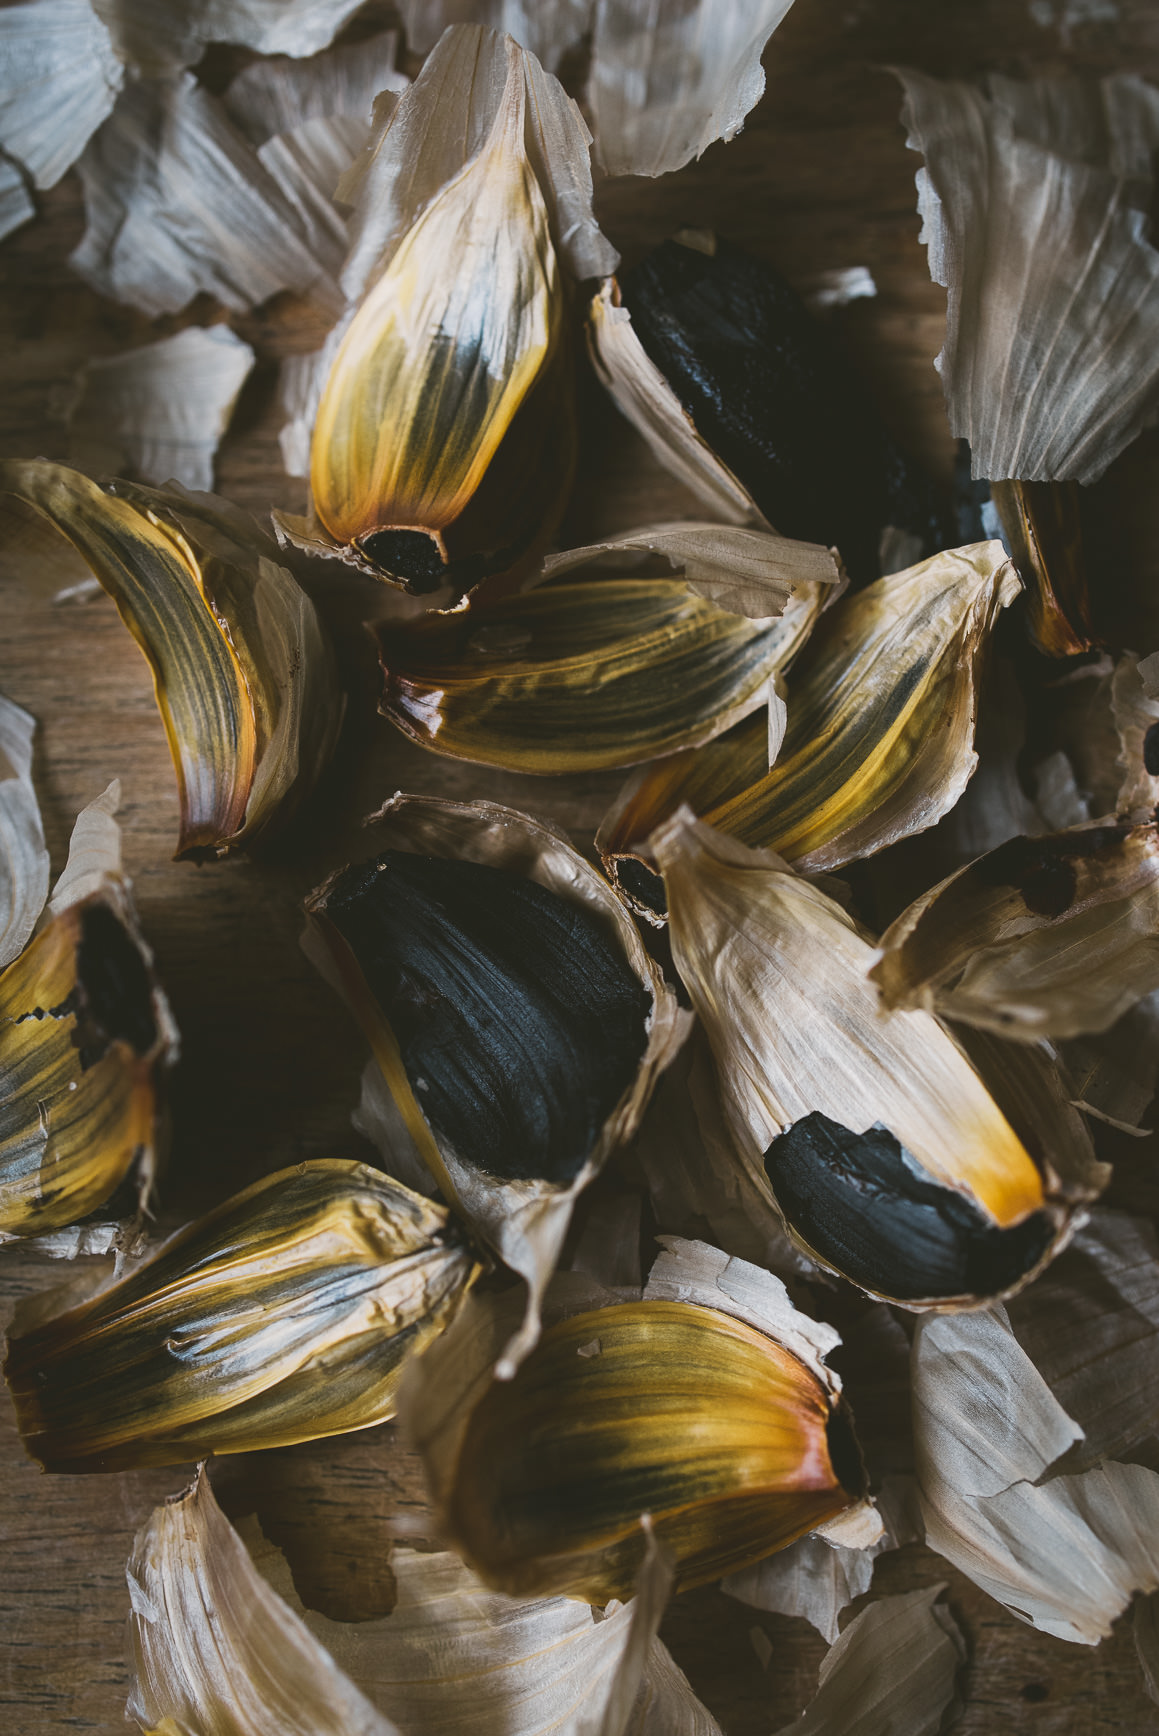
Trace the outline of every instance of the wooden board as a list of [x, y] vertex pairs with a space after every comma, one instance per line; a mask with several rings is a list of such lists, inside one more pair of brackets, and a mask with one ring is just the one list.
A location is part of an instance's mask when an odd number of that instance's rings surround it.
[[[359, 817], [398, 787], [498, 798], [555, 817], [585, 845], [620, 780], [617, 775], [546, 781], [451, 765], [410, 746], [376, 716], [374, 659], [359, 623], [383, 604], [370, 583], [322, 568], [306, 578], [337, 636], [352, 695], [349, 722], [328, 785], [287, 840], [263, 856], [199, 868], [170, 862], [178, 822], [174, 782], [146, 668], [107, 600], [54, 606], [52, 591], [86, 572], [80, 562], [15, 511], [0, 521], [0, 688], [39, 719], [36, 773], [55, 869], [61, 866], [74, 813], [115, 775], [123, 781], [126, 861], [182, 1034], [183, 1056], [171, 1090], [173, 1155], [162, 1193], [162, 1223], [184, 1220], [258, 1175], [310, 1156], [368, 1156], [348, 1121], [366, 1048], [351, 1019], [317, 980], [298, 949], [299, 900], [357, 841]], [[1159, 79], [1159, 7], [1130, 0], [1069, 32], [1034, 21], [1083, 11], [1060, 0], [799, 0], [767, 52], [768, 94], [739, 139], [666, 181], [606, 183], [598, 207], [611, 236], [631, 259], [681, 225], [712, 225], [802, 282], [823, 269], [868, 265], [880, 293], [833, 315], [834, 328], [873, 385], [895, 430], [945, 475], [953, 454], [932, 359], [940, 344], [944, 297], [929, 281], [914, 206], [914, 168], [897, 121], [898, 88], [881, 66], [902, 60], [939, 74], [1126, 69]], [[183, 1487], [183, 1469], [92, 1479], [47, 1479], [22, 1457], [5, 1396], [0, 1443], [0, 1727], [15, 1736], [123, 1729], [124, 1563], [133, 1533], [154, 1503]], [[215, 1479], [230, 1513], [254, 1512], [288, 1554], [304, 1598], [329, 1614], [356, 1619], [389, 1609], [391, 1519], [424, 1513], [418, 1468], [390, 1426], [363, 1435], [224, 1463]], [[890, 1592], [942, 1581], [970, 1644], [961, 1732], [1137, 1736], [1159, 1728], [1159, 1713], [1144, 1693], [1126, 1621], [1094, 1652], [1045, 1638], [1020, 1625], [928, 1551], [912, 1547], [880, 1561], [874, 1588]], [[177, 328], [103, 302], [68, 272], [67, 257], [84, 227], [79, 185], [72, 175], [44, 200], [41, 218], [0, 247], [0, 335], [6, 355], [0, 438], [3, 456], [67, 455], [59, 404], [81, 362]], [[730, 1736], [779, 1730], [810, 1698], [825, 1644], [804, 1622], [747, 1611], [713, 1588], [678, 1599], [664, 1625], [675, 1654]], [[219, 461], [219, 491], [257, 513], [302, 502], [277, 460], [276, 359], [317, 342], [317, 317], [286, 297], [237, 325], [260, 355]], [[691, 509], [593, 385], [584, 397], [585, 462], [561, 537], [564, 544]], [[5, 1305], [59, 1277], [42, 1259], [0, 1250], [0, 1293]], [[1155, 1209], [1154, 1155], [1130, 1151], [1114, 1200]], [[218, 310], [199, 302], [191, 314], [208, 324]], [[753, 1630], [772, 1645], [765, 1666]]]

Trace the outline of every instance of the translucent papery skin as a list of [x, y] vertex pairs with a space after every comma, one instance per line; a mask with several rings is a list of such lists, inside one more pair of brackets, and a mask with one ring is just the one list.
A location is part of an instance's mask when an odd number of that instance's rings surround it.
[[519, 1596], [564, 1593], [600, 1603], [629, 1592], [646, 1544], [639, 1515], [649, 1513], [656, 1536], [675, 1553], [677, 1587], [693, 1586], [760, 1558], [833, 1517], [857, 1499], [861, 1472], [847, 1424], [817, 1377], [781, 1346], [738, 1320], [692, 1304], [655, 1301], [584, 1313], [549, 1327], [512, 1382], [492, 1384], [470, 1418], [460, 1448], [449, 1507], [450, 1525], [463, 1554], [489, 1584]]
[[452, 1234], [444, 1210], [363, 1164], [317, 1160], [267, 1177], [176, 1237], [159, 1255], [91, 1300], [12, 1338], [6, 1370], [27, 1450], [50, 1470], [75, 1472], [109, 1471], [288, 1444], [366, 1427], [391, 1417], [403, 1364], [446, 1324], [480, 1268]]

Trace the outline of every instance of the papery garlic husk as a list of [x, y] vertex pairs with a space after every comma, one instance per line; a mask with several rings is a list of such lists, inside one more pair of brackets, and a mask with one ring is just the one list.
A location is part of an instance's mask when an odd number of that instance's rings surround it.
[[[1106, 1180], [1076, 1115], [1035, 1049], [1021, 1062], [1000, 1056], [1001, 1105], [950, 1032], [926, 1011], [884, 1012], [867, 972], [875, 957], [873, 945], [840, 906], [770, 853], [750, 851], [682, 811], [650, 840], [666, 881], [673, 957], [712, 1047], [737, 1161], [768, 1187], [794, 1240], [812, 1257], [873, 1295], [916, 1309], [969, 1307], [1018, 1288], [1066, 1242], [1081, 1206]], [[1012, 1126], [1010, 1101], [1020, 1092], [1045, 1124], [1041, 1135], [1029, 1113]]]
[[912, 1357], [915, 1447], [927, 1542], [1006, 1608], [1041, 1631], [1074, 1643], [1096, 1645], [1136, 1592], [1159, 1588], [1159, 1474], [1144, 1465], [1106, 1461], [1076, 1475], [1064, 1473], [1084, 1432], [1061, 1404], [1012, 1331], [1003, 1309], [962, 1316], [919, 1321]]
[[578, 582], [550, 583], [473, 611], [375, 627], [384, 677], [380, 711], [419, 744], [455, 757], [539, 774], [630, 765], [704, 742], [768, 702], [770, 684], [841, 582], [840, 564], [831, 551], [751, 530], [712, 525], [676, 524], [651, 527], [548, 559], [545, 579], [622, 551], [654, 551], [684, 570], [684, 577], [607, 577]]
[[898, 449], [825, 333], [784, 279], [730, 244], [700, 231], [667, 242], [597, 295], [589, 315], [589, 339], [597, 372], [625, 415], [640, 429], [660, 460], [733, 522], [768, 522], [784, 535], [838, 547], [855, 583], [877, 577], [882, 534], [889, 526], [915, 534], [920, 554], [932, 554], [953, 539], [928, 479]]
[[1159, 255], [1146, 237], [1152, 150], [1159, 141], [1159, 114], [1150, 88], [1129, 74], [1108, 78], [1090, 89], [1077, 80], [1015, 80], [993, 74], [985, 91], [965, 82], [941, 81], [911, 69], [894, 69], [905, 90], [902, 118], [909, 146], [925, 158], [916, 180], [931, 277], [948, 290], [946, 342], [938, 360], [953, 435], [969, 442], [975, 478], [1092, 482], [1153, 417], [1159, 394], [1154, 338], [1159, 312]]
[[584, 1310], [553, 1321], [510, 1382], [492, 1381], [493, 1345], [504, 1335], [500, 1309], [480, 1303], [464, 1314], [433, 1360], [405, 1385], [401, 1415], [420, 1451], [438, 1513], [457, 1549], [488, 1584], [517, 1596], [563, 1594], [601, 1603], [630, 1589], [647, 1544], [643, 1515], [674, 1559], [676, 1590], [700, 1584], [762, 1557], [822, 1525], [868, 1542], [881, 1533], [878, 1518], [864, 1500], [865, 1476], [838, 1380], [823, 1362], [838, 1334], [794, 1310], [779, 1279], [704, 1245], [663, 1238], [666, 1247], [641, 1300]]
[[948, 1606], [935, 1601], [946, 1588], [942, 1583], [871, 1601], [846, 1627], [821, 1662], [817, 1692], [800, 1717], [781, 1729], [776, 1736], [850, 1736], [856, 1731], [888, 1733], [892, 1736], [932, 1736], [951, 1727], [962, 1705], [955, 1686], [967, 1656], [966, 1642]]
[[590, 211], [589, 138], [577, 111], [555, 80], [509, 38], [465, 24], [447, 31], [419, 76], [379, 129], [342, 192], [358, 199], [352, 248], [342, 280], [352, 308], [329, 342], [329, 370], [314, 424], [310, 471], [314, 520], [280, 519], [285, 535], [331, 552], [416, 594], [465, 594], [486, 578], [529, 565], [558, 521], [574, 465], [573, 335], [563, 274], [565, 265], [581, 274], [614, 252], [600, 238]]
[[915, 178], [931, 277], [948, 291], [946, 342], [937, 359], [953, 434], [969, 441], [973, 476], [988, 479], [1012, 549], [1030, 591], [1029, 625], [1037, 646], [1049, 656], [1068, 656], [1102, 643], [1087, 586], [1076, 483], [1091, 483], [1154, 417], [1159, 394], [1154, 352], [1159, 319], [1159, 255], [1146, 236], [1152, 151], [1159, 142], [1159, 114], [1149, 88], [1136, 78], [1014, 80], [993, 74], [985, 91], [965, 82], [942, 82], [911, 69], [894, 69], [906, 92], [902, 112], [908, 145], [925, 159]]
[[310, 792], [333, 752], [344, 710], [333, 654], [312, 602], [287, 570], [274, 561], [274, 546], [247, 515], [218, 497], [118, 482], [101, 487], [77, 471], [41, 459], [0, 464], [0, 491], [20, 498], [54, 524], [85, 558], [148, 659], [177, 775], [182, 810], [177, 858], [219, 857], [284, 823]]
[[870, 972], [887, 1007], [923, 1007], [948, 1017], [1029, 1042], [1105, 1031], [1143, 996], [1159, 988], [1159, 826], [1107, 825], [1039, 837], [1013, 839], [941, 882], [902, 913], [882, 937], [880, 957]]
[[663, 1552], [653, 1541], [630, 1602], [598, 1613], [568, 1598], [517, 1600], [489, 1591], [454, 1554], [395, 1547], [389, 1563], [397, 1600], [389, 1617], [340, 1623], [303, 1608], [282, 1555], [247, 1527], [247, 1544], [222, 1515], [203, 1468], [189, 1491], [155, 1510], [137, 1536], [128, 1566], [132, 1684], [127, 1712], [146, 1730], [193, 1729], [252, 1736], [293, 1728], [297, 1736], [400, 1736], [441, 1736], [469, 1729], [481, 1736], [543, 1736], [548, 1730], [611, 1736], [721, 1736], [656, 1634], [672, 1578]]
[[125, 75], [104, 22], [88, 0], [29, 0], [0, 9], [0, 151], [23, 165], [37, 188], [53, 187], [79, 156], [89, 138], [113, 107]]
[[207, 328], [189, 326], [171, 337], [114, 356], [90, 359], [78, 377], [76, 395], [68, 414], [71, 454], [80, 466], [104, 471], [125, 469], [148, 484], [161, 485], [173, 480], [190, 489], [212, 490], [214, 456], [255, 359], [254, 351], [224, 323]]
[[278, 1446], [366, 1428], [392, 1417], [403, 1366], [445, 1328], [480, 1269], [441, 1208], [363, 1164], [318, 1159], [268, 1176], [179, 1233], [156, 1255], [93, 1297], [46, 1320], [41, 1300], [37, 1319], [23, 1333], [18, 1316], [5, 1367], [26, 1449], [50, 1471], [109, 1471]]
[[688, 1024], [616, 894], [554, 828], [503, 806], [398, 795], [373, 818], [378, 857], [335, 874], [308, 901], [307, 952], [346, 998], [362, 1024], [410, 1138], [450, 1204], [529, 1286], [528, 1316], [512, 1357], [535, 1339], [538, 1299], [556, 1264], [575, 1198], [638, 1125], [659, 1072], [682, 1042]]
[[649, 834], [682, 804], [690, 805], [708, 824], [752, 846], [774, 850], [804, 873], [829, 872], [934, 825], [958, 801], [978, 761], [973, 744], [977, 705], [978, 667], [1000, 612], [1019, 594], [1020, 582], [1000, 543], [995, 541], [949, 550], [842, 599], [824, 616], [786, 687], [788, 715], [783, 741], [770, 767], [767, 740], [751, 717], [728, 736], [636, 774], [600, 826], [597, 842], [607, 869], [639, 904], [663, 911], [646, 843]]
[[0, 975], [0, 1241], [57, 1230], [76, 1222], [107, 1201], [134, 1172], [140, 1204], [146, 1206], [156, 1172], [160, 1089], [164, 1069], [177, 1055], [177, 1031], [152, 967], [152, 955], [141, 934], [120, 861], [119, 831], [113, 820], [121, 790], [116, 782], [77, 818], [67, 864], [38, 933]]
[[0, 695], [0, 970], [10, 964], [19, 954], [29, 938], [47, 898], [50, 863], [32, 777], [34, 719], [13, 702]]
[[[101, 294], [136, 307], [151, 317], [177, 313], [201, 292], [238, 314], [265, 302], [281, 291], [310, 295], [321, 308], [339, 299], [293, 198], [206, 86], [187, 73], [129, 80], [111, 114], [89, 142], [77, 165], [85, 193], [86, 231], [68, 260], [73, 269]], [[148, 0], [152, 23], [159, 10]]]

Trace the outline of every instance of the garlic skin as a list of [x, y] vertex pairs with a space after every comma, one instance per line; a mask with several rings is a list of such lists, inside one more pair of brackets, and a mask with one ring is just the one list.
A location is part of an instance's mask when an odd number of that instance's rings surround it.
[[1153, 823], [1136, 827], [1108, 824], [1030, 838], [1013, 838], [930, 889], [898, 917], [882, 937], [880, 956], [870, 972], [887, 1007], [925, 1007], [946, 1017], [1026, 1042], [1104, 1032], [1159, 985], [1159, 829]]

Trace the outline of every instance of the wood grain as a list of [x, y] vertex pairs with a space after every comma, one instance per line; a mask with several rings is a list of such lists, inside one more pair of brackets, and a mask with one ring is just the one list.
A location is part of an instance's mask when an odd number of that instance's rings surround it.
[[[375, 665], [360, 622], [388, 604], [374, 585], [326, 567], [300, 567], [336, 635], [352, 697], [349, 720], [328, 783], [289, 836], [258, 856], [201, 868], [171, 862], [178, 817], [173, 777], [147, 670], [107, 599], [54, 606], [53, 590], [86, 574], [81, 562], [18, 510], [0, 516], [0, 688], [39, 719], [36, 773], [55, 870], [61, 866], [74, 813], [115, 775], [123, 779], [126, 862], [184, 1041], [170, 1096], [172, 1155], [162, 1194], [162, 1223], [182, 1221], [256, 1176], [307, 1156], [369, 1156], [349, 1122], [365, 1047], [351, 1019], [316, 979], [297, 947], [301, 895], [359, 844], [359, 817], [398, 787], [497, 798], [554, 817], [586, 846], [619, 777], [543, 780], [446, 763], [407, 743], [375, 714]], [[660, 183], [608, 182], [598, 190], [601, 220], [630, 260], [683, 224], [714, 226], [802, 283], [821, 270], [867, 264], [879, 294], [832, 315], [831, 325], [902, 439], [945, 478], [953, 456], [933, 359], [941, 341], [944, 295], [929, 282], [914, 204], [914, 158], [898, 127], [898, 86], [882, 68], [902, 60], [938, 74], [1125, 69], [1159, 79], [1159, 9], [1148, 0], [1125, 0], [1105, 18], [1065, 30], [1034, 21], [1069, 10], [1008, 0], [798, 0], [767, 52], [768, 94], [740, 137]], [[123, 1729], [124, 1565], [133, 1533], [153, 1504], [182, 1487], [186, 1468], [91, 1479], [47, 1478], [23, 1458], [5, 1395], [1, 1425], [0, 1725], [13, 1736]], [[413, 1459], [391, 1428], [221, 1464], [214, 1480], [231, 1515], [253, 1512], [287, 1554], [303, 1599], [337, 1618], [371, 1617], [390, 1609], [392, 1521], [425, 1522], [420, 1478]], [[1064, 1645], [1018, 1624], [929, 1551], [913, 1547], [881, 1559], [874, 1589], [889, 1592], [942, 1581], [971, 1647], [963, 1682], [963, 1736], [1138, 1736], [1159, 1729], [1159, 1712], [1145, 1696], [1125, 1619], [1097, 1651]], [[0, 401], [0, 455], [67, 455], [59, 407], [81, 362], [177, 328], [102, 301], [68, 272], [67, 257], [84, 227], [79, 185], [73, 174], [43, 200], [40, 218], [0, 247], [0, 328], [6, 388]], [[779, 1730], [810, 1698], [825, 1644], [804, 1622], [746, 1610], [712, 1587], [680, 1598], [667, 1616], [665, 1636], [729, 1736]], [[317, 342], [317, 316], [309, 306], [286, 298], [236, 323], [260, 355], [218, 462], [219, 491], [261, 515], [273, 504], [300, 508], [300, 486], [283, 476], [277, 454], [276, 359]], [[583, 396], [584, 463], [560, 538], [566, 544], [690, 510], [690, 504], [589, 382]], [[59, 1273], [34, 1255], [0, 1249], [3, 1304], [55, 1282]], [[1154, 1155], [1128, 1152], [1114, 1201], [1155, 1211]], [[1156, 542], [1109, 504], [1123, 562], [1150, 571]], [[1118, 468], [1134, 500], [1155, 473], [1155, 447], [1144, 444]], [[186, 315], [206, 324], [221, 312], [200, 302]], [[772, 1650], [763, 1668], [752, 1630], [766, 1635]], [[904, 1435], [904, 1393], [892, 1424]]]

